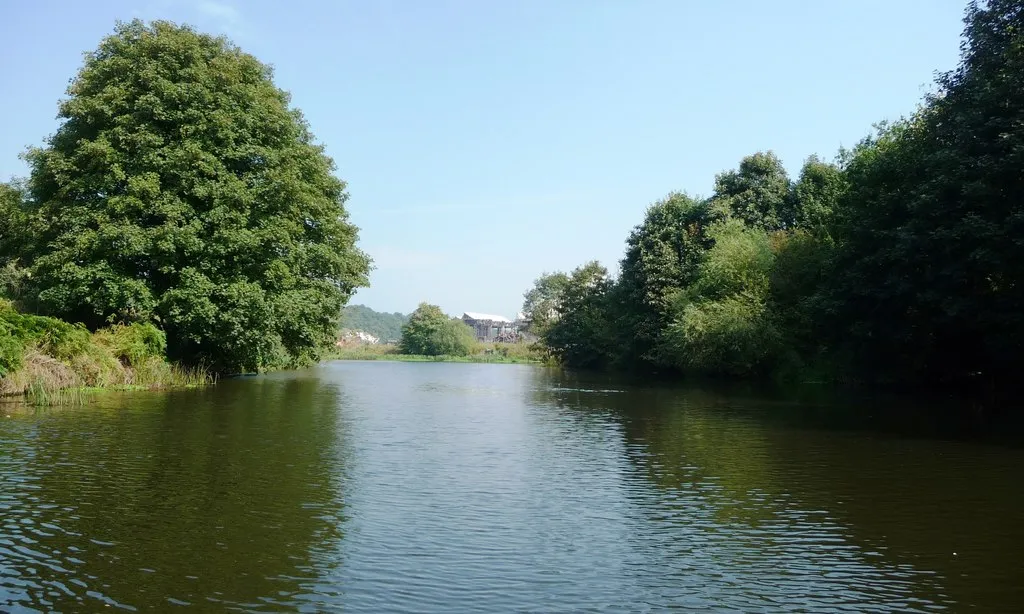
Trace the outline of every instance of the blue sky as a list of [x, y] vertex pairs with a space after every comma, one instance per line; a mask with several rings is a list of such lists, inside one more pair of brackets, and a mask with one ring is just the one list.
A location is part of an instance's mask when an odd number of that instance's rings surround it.
[[225, 35], [275, 69], [276, 84], [289, 91], [349, 185], [351, 216], [361, 230], [361, 245], [377, 261], [369, 289], [360, 290], [353, 301], [381, 310], [410, 312], [420, 300], [440, 304], [447, 312], [478, 311], [513, 315], [534, 278], [543, 271], [566, 270], [594, 258], [615, 269], [630, 228], [641, 221], [645, 207], [674, 189], [707, 195], [716, 173], [735, 166], [743, 155], [772, 148], [794, 174], [810, 153], [832, 158], [840, 146], [855, 144], [876, 122], [910, 113], [931, 84], [935, 71], [951, 69], [957, 60], [964, 0], [860, 0], [856, 2], [637, 0], [348, 0], [339, 2], [192, 0], [57, 2], [41, 0], [0, 5], [0, 80], [6, 87], [0, 102], [0, 180], [27, 172], [17, 155], [55, 130], [56, 105], [82, 58], [120, 20], [166, 18]]

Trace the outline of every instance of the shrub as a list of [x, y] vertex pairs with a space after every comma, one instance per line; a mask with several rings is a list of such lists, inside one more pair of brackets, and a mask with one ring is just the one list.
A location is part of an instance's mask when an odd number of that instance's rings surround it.
[[95, 339], [97, 343], [109, 349], [114, 356], [125, 365], [135, 367], [140, 365], [148, 358], [163, 358], [167, 347], [166, 335], [152, 324], [148, 323], [134, 323], [127, 325], [120, 324], [95, 332]]
[[747, 375], [764, 368], [767, 359], [776, 352], [779, 340], [775, 330], [765, 316], [764, 304], [751, 295], [738, 294], [719, 300], [687, 304], [680, 317], [668, 327], [665, 336], [667, 346], [680, 368], [712, 374], [733, 375]]
[[83, 351], [90, 342], [90, 334], [82, 324], [71, 324], [51, 317], [23, 314], [15, 310], [9, 301], [0, 301], [0, 318], [8, 328], [10, 335], [24, 346], [30, 344], [37, 345], [43, 353], [61, 360], [66, 360]]
[[0, 378], [4, 377], [20, 368], [23, 362], [24, 345], [22, 341], [14, 336], [11, 330], [11, 326], [4, 321], [0, 319]]
[[443, 313], [439, 307], [422, 302], [408, 322], [402, 327], [401, 352], [405, 354], [417, 354], [433, 356], [465, 356], [471, 353], [476, 344], [476, 339], [471, 329], [462, 321], [450, 318]]

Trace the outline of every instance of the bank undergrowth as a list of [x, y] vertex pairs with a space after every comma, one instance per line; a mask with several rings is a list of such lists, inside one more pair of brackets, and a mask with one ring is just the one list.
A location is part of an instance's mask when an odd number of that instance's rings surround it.
[[445, 362], [523, 364], [539, 364], [545, 362], [545, 355], [542, 349], [533, 344], [521, 343], [476, 343], [466, 355], [430, 355], [401, 353], [400, 346], [390, 345], [352, 344], [334, 348], [325, 358], [329, 360], [383, 360], [413, 362]]
[[151, 324], [120, 324], [91, 332], [81, 325], [71, 324], [55, 318], [22, 313], [8, 301], [0, 299], [0, 396], [26, 396], [35, 401], [58, 402], [98, 389], [150, 389], [174, 387], [195, 387], [210, 383], [213, 377], [201, 368], [187, 368], [172, 364], [165, 358], [166, 338], [163, 332]]

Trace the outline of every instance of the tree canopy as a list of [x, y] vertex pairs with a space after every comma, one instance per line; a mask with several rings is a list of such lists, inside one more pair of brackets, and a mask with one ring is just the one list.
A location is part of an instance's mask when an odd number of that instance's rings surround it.
[[394, 313], [378, 312], [364, 305], [346, 305], [342, 314], [341, 327], [348, 329], [365, 332], [377, 337], [381, 342], [397, 342], [401, 337], [401, 328], [409, 319], [408, 315], [396, 312]]
[[273, 84], [271, 69], [227, 41], [167, 22], [121, 24], [86, 59], [59, 107], [60, 126], [44, 147], [29, 151], [28, 215], [33, 239], [19, 248], [22, 264], [29, 268], [41, 311], [94, 328], [113, 323], [154, 322], [166, 332], [170, 357], [189, 363], [202, 363], [222, 372], [254, 371], [308, 362], [334, 338], [341, 309], [356, 288], [367, 283], [369, 258], [356, 247], [357, 229], [347, 220], [345, 183], [334, 176], [334, 164], [315, 141], [300, 111], [289, 107], [289, 96]]
[[631, 232], [617, 281], [604, 274], [592, 291], [570, 281], [559, 303], [559, 320], [542, 338], [551, 353], [573, 366], [622, 366], [729, 375], [780, 373], [898, 383], [1013, 383], [1024, 344], [1024, 72], [1024, 2], [1017, 0], [971, 1], [966, 12], [960, 65], [937, 79], [936, 89], [912, 116], [882, 126], [850, 151], [840, 151], [834, 164], [812, 155], [792, 183], [779, 159], [770, 152], [757, 152], [716, 177], [714, 193], [707, 200], [674, 193], [650, 207], [642, 223]]
[[715, 193], [711, 203], [749, 224], [771, 230], [793, 227], [797, 219], [793, 206], [790, 181], [781, 160], [772, 152], [759, 152], [742, 159], [738, 169], [719, 174], [715, 179]]
[[541, 335], [558, 319], [558, 300], [564, 292], [569, 282], [569, 278], [565, 273], [558, 272], [554, 273], [543, 273], [534, 283], [534, 287], [525, 293], [522, 311], [529, 324], [529, 332], [536, 335]]
[[606, 367], [612, 343], [609, 313], [609, 290], [611, 286], [607, 269], [594, 260], [577, 268], [568, 276], [568, 280], [558, 298], [556, 310], [561, 316], [547, 328], [544, 338], [551, 352], [567, 364], [583, 367]]
[[960, 66], [938, 78], [938, 90], [915, 116], [885, 127], [855, 148], [846, 168], [850, 188], [838, 211], [836, 234], [838, 243], [836, 281], [830, 295], [836, 307], [836, 318], [851, 322], [848, 348], [864, 368], [912, 378], [944, 378], [963, 373], [979, 373], [998, 378], [1011, 377], [1024, 340], [1024, 180], [1024, 96], [1024, 2], [993, 0], [968, 6]]
[[24, 252], [29, 236], [24, 192], [21, 186], [14, 184], [0, 183], [0, 266], [4, 266]]
[[626, 253], [621, 263], [621, 275], [615, 287], [613, 302], [620, 308], [614, 316], [617, 321], [616, 329], [620, 334], [619, 345], [625, 350], [622, 358], [628, 363], [653, 361], [651, 352], [657, 344], [661, 331], [667, 323], [670, 303], [676, 292], [695, 278], [705, 251], [711, 244], [707, 236], [707, 227], [718, 217], [705, 202], [683, 193], [674, 192], [650, 206], [642, 223], [634, 228], [627, 239]]

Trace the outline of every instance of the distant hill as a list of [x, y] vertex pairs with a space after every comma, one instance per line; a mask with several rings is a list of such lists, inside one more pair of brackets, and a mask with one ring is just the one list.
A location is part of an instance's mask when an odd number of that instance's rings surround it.
[[391, 341], [397, 342], [401, 337], [401, 328], [408, 320], [409, 316], [401, 313], [389, 313], [377, 312], [370, 308], [363, 305], [349, 305], [344, 308], [342, 313], [341, 328], [349, 329], [366, 332], [376, 337], [385, 343]]

